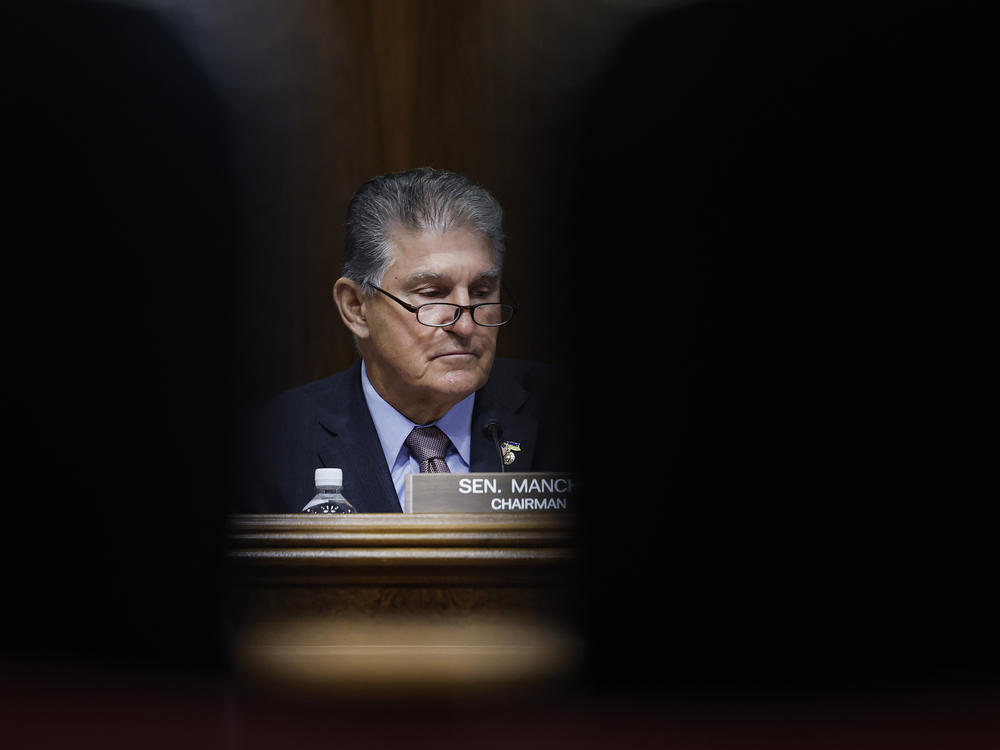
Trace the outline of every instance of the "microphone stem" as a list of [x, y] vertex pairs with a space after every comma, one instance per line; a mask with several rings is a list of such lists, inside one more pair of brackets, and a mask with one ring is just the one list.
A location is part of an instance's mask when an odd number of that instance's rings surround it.
[[497, 432], [496, 426], [491, 424], [490, 427], [490, 433], [492, 436], [494, 444], [497, 450], [501, 474], [505, 472], [505, 466], [503, 453]]

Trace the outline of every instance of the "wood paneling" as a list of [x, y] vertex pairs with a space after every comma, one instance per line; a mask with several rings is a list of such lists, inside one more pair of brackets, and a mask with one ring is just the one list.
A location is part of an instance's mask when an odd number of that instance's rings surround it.
[[240, 169], [244, 259], [238, 271], [243, 294], [245, 373], [248, 393], [255, 399], [345, 368], [357, 354], [333, 304], [330, 290], [341, 269], [345, 205], [359, 184], [377, 174], [425, 164], [460, 171], [491, 189], [505, 207], [508, 242], [507, 277], [523, 312], [500, 336], [500, 354], [562, 362], [570, 355], [564, 287], [570, 283], [565, 265], [573, 260], [566, 213], [581, 105], [623, 32], [642, 17], [634, 5], [590, 0], [502, 1], [333, 0], [326, 2], [180, 4], [186, 12], [174, 22], [222, 90], [232, 109], [233, 146]]
[[315, 518], [302, 515], [236, 516], [230, 522], [230, 602], [234, 618], [237, 667], [243, 678], [268, 684], [314, 685], [326, 689], [490, 689], [567, 679], [579, 667], [584, 645], [574, 610], [577, 558], [574, 525], [569, 516], [537, 514], [426, 514], [418, 516], [363, 514], [333, 518]]

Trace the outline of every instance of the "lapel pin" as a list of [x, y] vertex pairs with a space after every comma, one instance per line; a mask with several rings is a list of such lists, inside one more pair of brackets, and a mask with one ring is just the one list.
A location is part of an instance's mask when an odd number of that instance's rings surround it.
[[519, 442], [505, 441], [501, 445], [501, 450], [504, 464], [509, 465], [513, 463], [516, 457], [515, 452], [520, 452], [521, 448]]

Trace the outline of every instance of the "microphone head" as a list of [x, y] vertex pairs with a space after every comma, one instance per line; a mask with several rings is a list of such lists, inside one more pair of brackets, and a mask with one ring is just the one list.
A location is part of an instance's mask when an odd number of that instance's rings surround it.
[[493, 439], [497, 439], [503, 435], [503, 429], [501, 423], [496, 418], [491, 418], [487, 420], [483, 432], [486, 437]]

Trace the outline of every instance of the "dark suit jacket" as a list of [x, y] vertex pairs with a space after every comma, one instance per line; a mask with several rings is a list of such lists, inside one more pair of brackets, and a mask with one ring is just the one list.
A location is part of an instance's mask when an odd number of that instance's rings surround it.
[[[359, 359], [350, 369], [288, 391], [275, 398], [252, 417], [240, 466], [240, 494], [238, 512], [263, 513], [297, 513], [314, 496], [314, 469], [339, 466], [344, 474], [343, 494], [360, 513], [400, 512], [399, 502], [361, 386], [361, 363]], [[471, 433], [471, 472], [492, 472], [501, 470], [496, 446], [484, 429], [488, 420], [496, 419], [502, 427], [502, 439], [520, 443], [521, 450], [508, 471], [571, 471], [575, 430], [571, 422], [571, 387], [555, 369], [535, 362], [497, 359], [486, 385], [476, 394]]]

